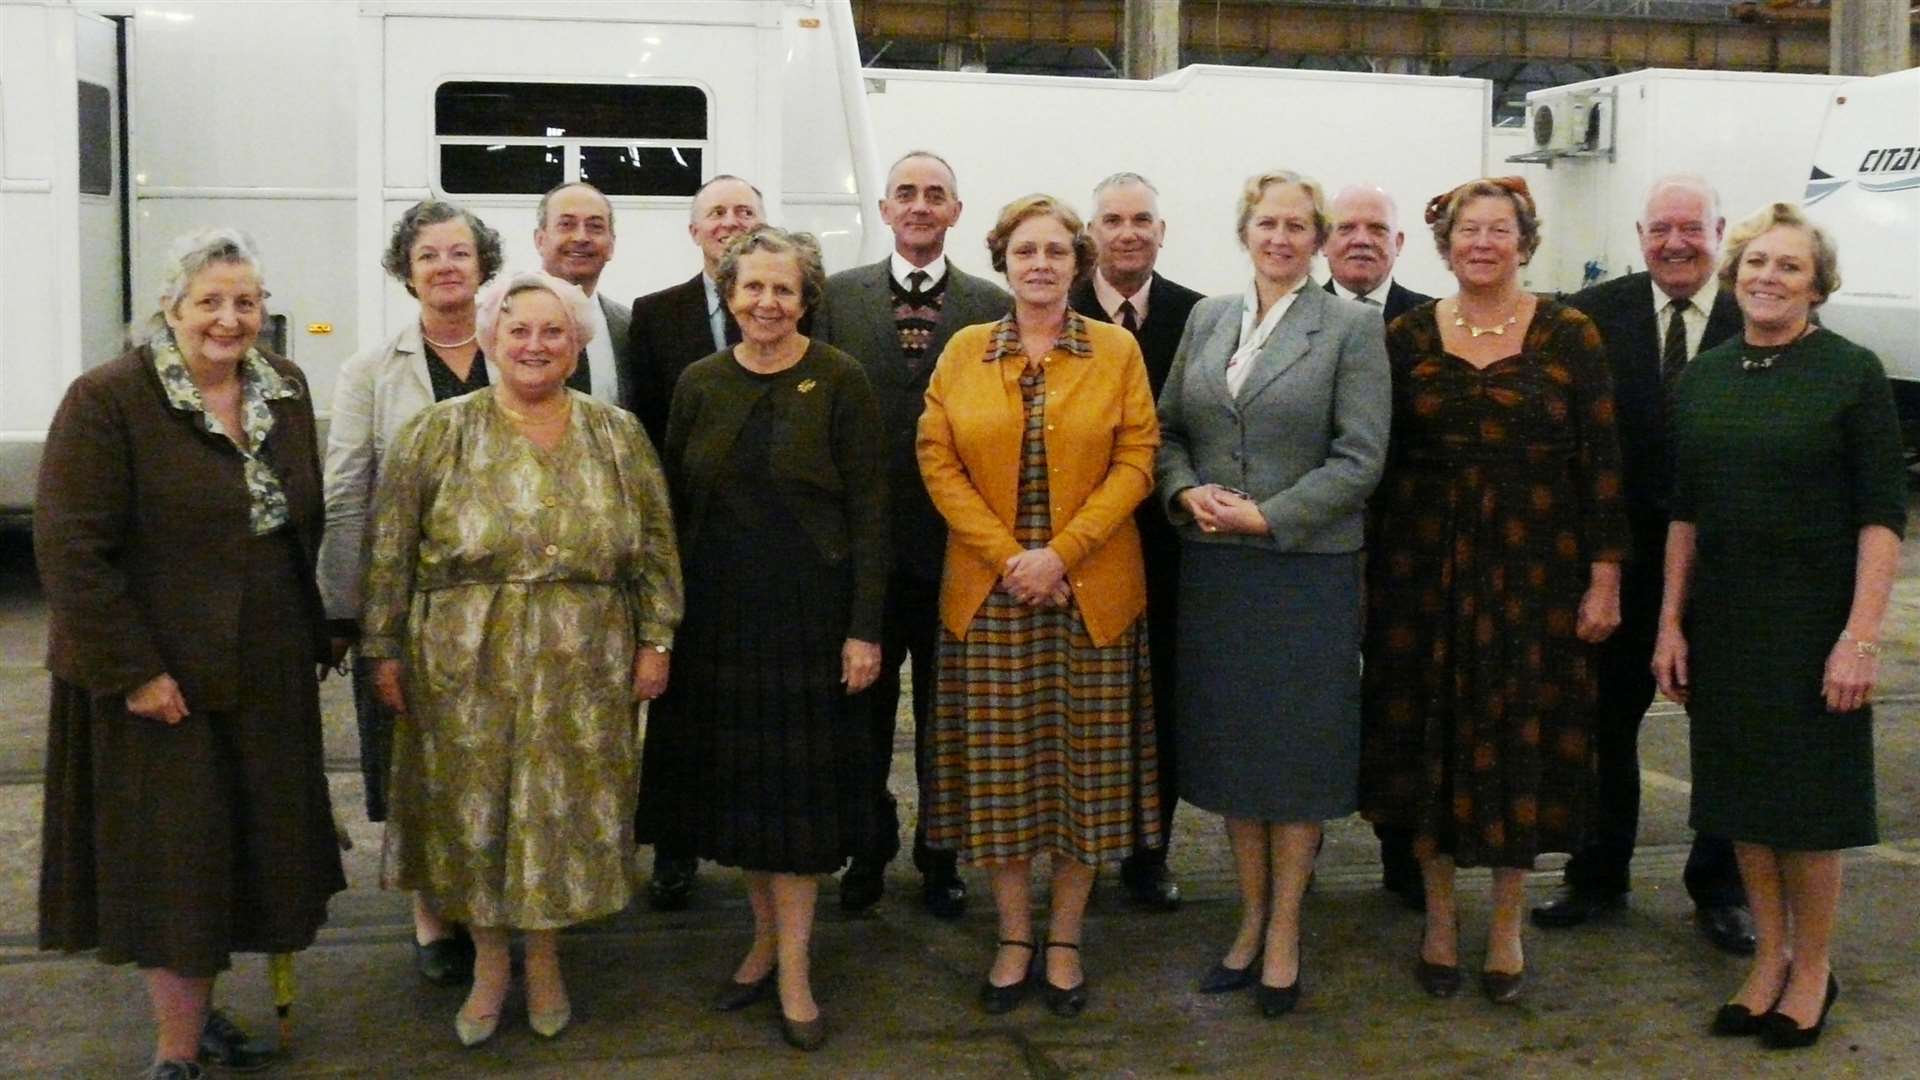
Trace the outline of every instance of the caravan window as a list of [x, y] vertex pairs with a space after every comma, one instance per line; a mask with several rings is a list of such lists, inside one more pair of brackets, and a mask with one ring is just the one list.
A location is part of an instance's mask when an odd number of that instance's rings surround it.
[[112, 195], [113, 189], [114, 146], [113, 141], [113, 101], [111, 91], [100, 85], [80, 80], [78, 84], [79, 190], [84, 195]]
[[709, 101], [703, 88], [685, 85], [461, 81], [441, 84], [435, 94], [435, 133], [439, 162], [439, 187], [448, 194], [541, 194], [563, 181], [586, 180], [610, 195], [690, 197], [704, 180], [703, 159], [709, 136]]

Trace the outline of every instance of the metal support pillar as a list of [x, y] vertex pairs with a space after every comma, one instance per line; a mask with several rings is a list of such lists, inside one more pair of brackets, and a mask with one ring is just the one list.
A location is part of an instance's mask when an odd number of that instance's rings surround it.
[[1122, 19], [1122, 50], [1121, 69], [1123, 77], [1131, 79], [1151, 79], [1177, 70], [1179, 66], [1181, 34], [1180, 0], [1124, 0]]
[[1832, 0], [1830, 31], [1830, 72], [1835, 75], [1868, 76], [1903, 70], [1910, 66], [1912, 27], [1908, 0]]

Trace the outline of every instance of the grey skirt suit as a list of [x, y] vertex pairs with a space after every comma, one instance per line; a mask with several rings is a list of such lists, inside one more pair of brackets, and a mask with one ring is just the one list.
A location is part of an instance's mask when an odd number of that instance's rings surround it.
[[[1274, 821], [1318, 821], [1351, 813], [1356, 807], [1359, 747], [1360, 569], [1365, 505], [1381, 475], [1390, 424], [1390, 375], [1378, 310], [1328, 294], [1308, 280], [1266, 341], [1237, 395], [1229, 391], [1225, 365], [1239, 345], [1244, 297], [1226, 294], [1201, 301], [1191, 316], [1158, 404], [1163, 440], [1157, 459], [1157, 493], [1181, 539], [1179, 784], [1183, 797], [1197, 807], [1235, 817]], [[1239, 489], [1256, 499], [1270, 536], [1203, 533], [1178, 501], [1181, 491], [1208, 483]]]

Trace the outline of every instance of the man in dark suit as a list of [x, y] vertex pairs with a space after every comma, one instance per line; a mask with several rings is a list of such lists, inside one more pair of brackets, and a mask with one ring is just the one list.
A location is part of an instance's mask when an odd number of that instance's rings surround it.
[[923, 875], [923, 901], [935, 916], [954, 919], [964, 912], [966, 894], [952, 851], [934, 851], [925, 845], [924, 806], [931, 769], [928, 740], [939, 628], [939, 585], [945, 549], [946, 525], [925, 491], [915, 452], [916, 433], [931, 370], [954, 331], [968, 325], [997, 320], [1009, 311], [1010, 297], [996, 285], [963, 272], [946, 258], [943, 241], [963, 209], [953, 171], [944, 159], [928, 151], [912, 151], [891, 167], [878, 211], [894, 235], [894, 251], [886, 259], [832, 276], [813, 326], [813, 336], [854, 356], [864, 366], [885, 422], [888, 462], [887, 479], [893, 530], [893, 569], [888, 588], [881, 676], [870, 691], [874, 732], [870, 779], [876, 807], [876, 835], [841, 878], [840, 900], [843, 910], [862, 911], [878, 902], [884, 890], [884, 868], [900, 848], [897, 806], [888, 789], [902, 663], [912, 657], [912, 706], [916, 724], [916, 773], [923, 811], [914, 831], [914, 863]]
[[[1202, 295], [1154, 272], [1166, 230], [1153, 185], [1137, 173], [1121, 172], [1102, 180], [1095, 188], [1088, 228], [1098, 252], [1095, 273], [1072, 288], [1069, 305], [1084, 316], [1121, 325], [1133, 332], [1140, 345], [1156, 399], [1161, 392], [1190, 312]], [[1163, 847], [1136, 850], [1122, 863], [1121, 880], [1134, 900], [1153, 910], [1172, 911], [1181, 903], [1181, 888], [1166, 866], [1177, 795], [1177, 756], [1176, 641], [1179, 547], [1174, 531], [1155, 499], [1143, 502], [1134, 515], [1142, 537], [1148, 596], [1148, 614], [1157, 742]]]
[[[708, 181], [694, 195], [688, 230], [704, 261], [700, 272], [684, 283], [637, 298], [633, 305], [625, 359], [620, 378], [624, 406], [638, 416], [657, 449], [663, 447], [672, 392], [679, 377], [692, 363], [740, 340], [739, 329], [718, 294], [714, 276], [728, 241], [765, 220], [760, 191], [739, 177], [723, 174]], [[677, 842], [656, 841], [653, 871], [648, 888], [648, 902], [655, 911], [681, 910], [687, 906], [696, 871], [697, 858]]]
[[679, 377], [691, 363], [739, 341], [739, 330], [716, 288], [715, 274], [728, 242], [736, 235], [750, 230], [766, 220], [760, 190], [737, 176], [722, 174], [708, 181], [695, 193], [688, 228], [689, 236], [702, 253], [702, 270], [686, 282], [638, 298], [633, 304], [627, 364], [621, 376], [626, 407], [639, 417], [657, 449], [663, 445], [672, 393]]
[[595, 186], [581, 181], [558, 185], [543, 196], [538, 208], [534, 243], [546, 272], [578, 286], [596, 303], [597, 327], [567, 385], [613, 405], [624, 405], [627, 397], [621, 384], [628, 362], [630, 307], [596, 291], [599, 280], [616, 247], [612, 204]]
[[[1329, 236], [1324, 251], [1330, 270], [1326, 291], [1380, 309], [1386, 324], [1432, 298], [1399, 285], [1391, 274], [1406, 239], [1398, 224], [1396, 204], [1384, 190], [1374, 186], [1351, 186], [1339, 192], [1329, 206]], [[1419, 864], [1412, 853], [1413, 831], [1404, 827], [1375, 825], [1374, 830], [1379, 841], [1384, 887], [1398, 896], [1412, 909], [1425, 910], [1424, 887]]]
[[[1596, 735], [1599, 776], [1597, 831], [1593, 842], [1568, 862], [1560, 895], [1531, 913], [1541, 927], [1569, 927], [1625, 905], [1641, 796], [1637, 733], [1656, 690], [1650, 667], [1662, 594], [1662, 567], [1671, 485], [1671, 447], [1667, 420], [1670, 388], [1690, 358], [1741, 330], [1741, 316], [1733, 298], [1719, 290], [1715, 270], [1724, 224], [1713, 188], [1696, 176], [1671, 176], [1654, 183], [1637, 229], [1648, 270], [1592, 286], [1567, 301], [1593, 319], [1604, 338], [1613, 374], [1617, 421], [1634, 552], [1623, 571], [1620, 627], [1601, 649]], [[1701, 931], [1718, 947], [1737, 954], [1754, 951], [1753, 928], [1731, 843], [1722, 837], [1695, 836], [1684, 876]]]

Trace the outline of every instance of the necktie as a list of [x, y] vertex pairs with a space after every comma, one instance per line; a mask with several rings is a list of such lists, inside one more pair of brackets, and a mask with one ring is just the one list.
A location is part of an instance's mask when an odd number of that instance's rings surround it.
[[910, 295], [917, 298], [923, 294], [930, 275], [923, 270], [914, 270], [908, 274], [907, 279]]
[[742, 339], [740, 327], [730, 311], [725, 311], [723, 315], [724, 325], [724, 337], [728, 346], [738, 345]]
[[1691, 306], [1689, 300], [1671, 300], [1669, 306], [1670, 316], [1662, 350], [1660, 370], [1664, 394], [1670, 407], [1678, 379], [1687, 362], [1687, 335], [1684, 315]]
[[1128, 331], [1138, 334], [1138, 323], [1134, 307], [1129, 300], [1124, 300], [1119, 308], [1119, 324]]
[[586, 350], [581, 349], [575, 369], [569, 376], [566, 382], [567, 386], [584, 394], [592, 395], [591, 373], [589, 359]]

